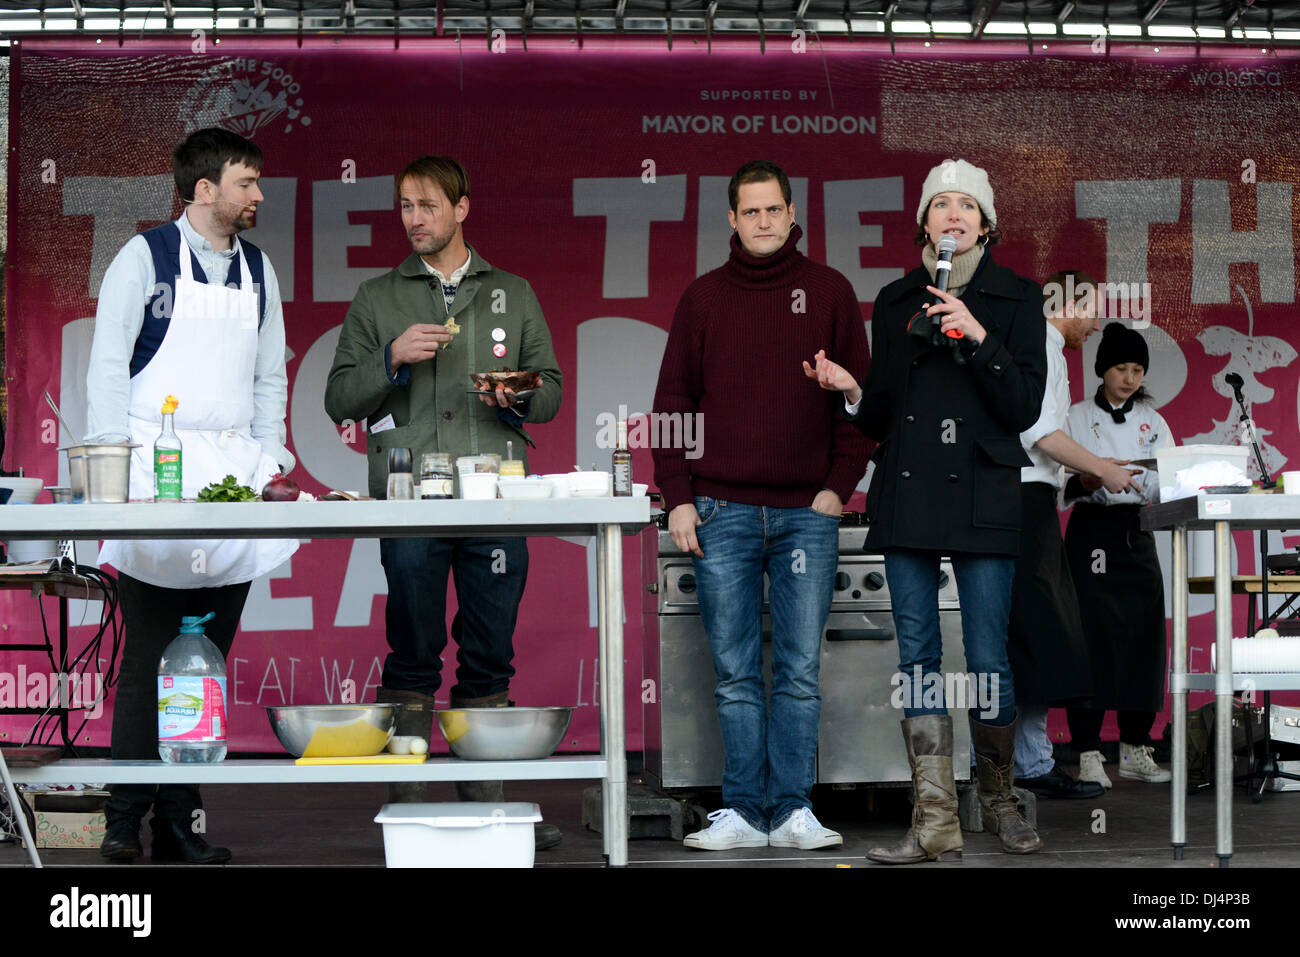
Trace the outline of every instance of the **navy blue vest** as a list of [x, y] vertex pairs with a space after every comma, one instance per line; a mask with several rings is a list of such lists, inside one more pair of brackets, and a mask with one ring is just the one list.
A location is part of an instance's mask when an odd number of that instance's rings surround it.
[[[176, 223], [170, 222], [142, 233], [152, 255], [155, 277], [154, 289], [145, 307], [143, 324], [136, 342], [130, 366], [130, 374], [133, 378], [147, 365], [163, 342], [169, 326], [180, 270], [181, 233]], [[266, 297], [264, 263], [261, 250], [250, 242], [240, 239], [252, 282], [256, 283], [259, 293], [259, 331], [266, 318]], [[238, 288], [242, 282], [238, 258], [233, 258], [226, 279], [227, 287]], [[198, 282], [207, 284], [206, 272], [187, 244], [186, 251], [191, 257], [193, 278]], [[161, 306], [154, 308], [161, 298]]]

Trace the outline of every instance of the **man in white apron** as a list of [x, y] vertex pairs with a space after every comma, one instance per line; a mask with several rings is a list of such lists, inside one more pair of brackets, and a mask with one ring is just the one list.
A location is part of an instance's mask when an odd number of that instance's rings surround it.
[[[223, 129], [203, 129], [192, 134], [174, 151], [174, 179], [186, 209], [178, 219], [130, 239], [107, 270], [101, 287], [88, 375], [88, 441], [130, 440], [140, 446], [131, 453], [130, 499], [153, 500], [152, 447], [161, 429], [161, 406], [169, 393], [180, 399], [173, 422], [182, 443], [182, 496], [192, 501], [203, 487], [228, 475], [258, 491], [275, 473], [292, 469], [295, 460], [284, 446], [287, 393], [284, 328], [278, 284], [270, 263], [256, 247], [235, 237], [251, 225], [262, 196], [258, 186], [263, 154], [254, 143]], [[106, 541], [98, 561], [116, 567], [126, 639], [114, 706], [111, 753], [114, 759], [157, 759], [157, 666], [163, 650], [179, 631], [181, 616], [215, 614], [205, 633], [224, 655], [229, 651], [252, 580], [273, 570], [294, 554], [296, 540], [202, 540], [198, 541]], [[142, 855], [138, 826], [152, 805], [153, 860], [224, 864], [230, 851], [208, 845], [197, 785], [113, 785], [106, 807], [107, 833], [100, 853], [106, 860], [127, 861]], [[129, 507], [167, 508], [163, 503]]]

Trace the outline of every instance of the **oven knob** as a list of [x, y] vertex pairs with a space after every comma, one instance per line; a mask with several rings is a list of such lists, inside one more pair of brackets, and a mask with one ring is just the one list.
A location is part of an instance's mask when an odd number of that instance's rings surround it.
[[864, 582], [865, 587], [872, 591], [877, 591], [884, 587], [885, 583], [885, 578], [880, 572], [871, 572], [865, 577]]
[[949, 575], [945, 572], [941, 572], [939, 578], [939, 588], [942, 589], [947, 587], [950, 581]]
[[690, 574], [683, 574], [678, 581], [678, 586], [681, 592], [688, 594], [694, 593], [696, 589], [696, 585], [694, 576]]
[[836, 591], [842, 591], [848, 588], [851, 583], [851, 578], [846, 572], [837, 572], [835, 576], [834, 586]]

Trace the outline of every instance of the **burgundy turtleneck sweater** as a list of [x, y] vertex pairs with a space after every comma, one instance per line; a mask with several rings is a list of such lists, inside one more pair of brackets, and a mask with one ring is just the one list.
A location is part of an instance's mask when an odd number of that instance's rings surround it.
[[[655, 479], [668, 511], [700, 495], [746, 504], [779, 507], [809, 506], [821, 489], [830, 489], [846, 502], [866, 470], [868, 441], [841, 417], [842, 394], [823, 390], [803, 373], [802, 364], [821, 350], [863, 382], [870, 360], [861, 311], [851, 284], [842, 274], [803, 255], [795, 248], [802, 231], [796, 224], [783, 248], [765, 259], [748, 254], [733, 233], [728, 263], [696, 279], [685, 291], [675, 312], [659, 376], [653, 408], [656, 414], [698, 415], [699, 449], [655, 448]], [[664, 437], [666, 420], [658, 419], [657, 436]]]

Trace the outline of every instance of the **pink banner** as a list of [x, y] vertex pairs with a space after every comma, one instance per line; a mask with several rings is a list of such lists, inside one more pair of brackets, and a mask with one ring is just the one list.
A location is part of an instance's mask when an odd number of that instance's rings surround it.
[[[611, 413], [648, 411], [672, 309], [688, 281], [726, 258], [726, 179], [746, 159], [770, 158], [790, 172], [807, 253], [849, 276], [868, 320], [876, 291], [919, 261], [911, 239], [922, 178], [941, 159], [960, 155], [989, 170], [1004, 238], [996, 259], [1039, 281], [1059, 267], [1081, 268], [1127, 289], [1125, 321], [1144, 324], [1153, 359], [1147, 382], [1180, 443], [1238, 441], [1227, 371], [1240, 372], [1274, 474], [1299, 453], [1294, 332], [1298, 61], [1286, 54], [1252, 58], [1203, 47], [1200, 57], [1098, 50], [1087, 44], [1025, 59], [1023, 47], [886, 48], [770, 39], [762, 56], [755, 42], [652, 41], [505, 39], [492, 42], [331, 40], [130, 41], [119, 47], [115, 42], [23, 41], [12, 60], [7, 367], [10, 401], [6, 464], [57, 484], [59, 435], [41, 395], [49, 387], [77, 429], [85, 424], [84, 375], [100, 278], [129, 236], [176, 215], [169, 150], [195, 127], [222, 124], [252, 137], [265, 152], [264, 203], [250, 237], [268, 252], [281, 279], [290, 358], [289, 444], [300, 462], [294, 476], [308, 491], [364, 487], [364, 429], [342, 432], [325, 417], [321, 398], [340, 323], [359, 282], [398, 264], [410, 251], [391, 197], [392, 175], [417, 154], [446, 151], [463, 161], [474, 187], [465, 236], [489, 262], [529, 279], [544, 306], [565, 378], [564, 407], [556, 421], [536, 428], [535, 471], [609, 464], [597, 432]], [[338, 701], [349, 678], [361, 699], [374, 695], [383, 655], [383, 577], [375, 541], [311, 541], [274, 577], [255, 584], [230, 661], [229, 708], [231, 750], [277, 750], [261, 706]], [[588, 543], [537, 539], [517, 636], [517, 702], [579, 706], [564, 750], [597, 749], [593, 563]], [[641, 540], [628, 539], [626, 561], [628, 747], [640, 746], [640, 702], [658, 693], [641, 682]], [[0, 602], [9, 640], [32, 640], [41, 626], [32, 600], [4, 592]], [[1192, 599], [1194, 666], [1208, 669], [1210, 599]], [[1073, 398], [1092, 394], [1095, 338], [1070, 358]], [[88, 722], [78, 742], [107, 745], [111, 710]], [[3, 654], [4, 671], [48, 669], [42, 655]], [[1238, 572], [1256, 572], [1259, 545], [1241, 533]], [[7, 741], [26, 736], [31, 719], [0, 719]], [[652, 477], [648, 449], [634, 449], [636, 479]], [[1272, 537], [1271, 551], [1300, 542], [1300, 536]], [[74, 648], [94, 631], [74, 627]], [[73, 623], [97, 610], [76, 604]]]

